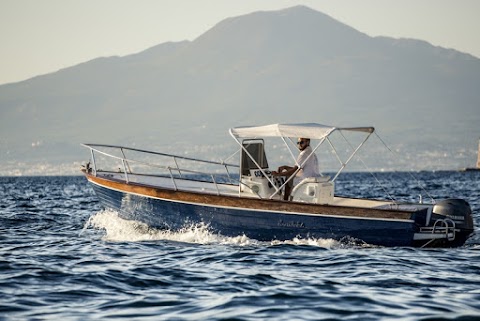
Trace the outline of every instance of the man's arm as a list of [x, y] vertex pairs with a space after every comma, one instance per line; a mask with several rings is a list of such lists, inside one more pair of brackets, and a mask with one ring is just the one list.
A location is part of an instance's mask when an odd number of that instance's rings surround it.
[[295, 173], [297, 171], [298, 167], [299, 166], [292, 166], [294, 167], [288, 166], [280, 166], [278, 169], [278, 171], [273, 171], [272, 174], [274, 176], [284, 176], [288, 177]]

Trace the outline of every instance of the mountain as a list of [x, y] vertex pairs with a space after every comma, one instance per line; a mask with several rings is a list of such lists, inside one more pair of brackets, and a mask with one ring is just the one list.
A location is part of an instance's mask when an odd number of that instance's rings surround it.
[[437, 167], [464, 167], [465, 164], [452, 164], [448, 157], [473, 153], [480, 133], [480, 92], [477, 87], [480, 82], [480, 59], [451, 49], [440, 48], [420, 40], [368, 36], [322, 13], [303, 6], [298, 6], [278, 11], [261, 12], [225, 19], [193, 41], [164, 43], [136, 54], [123, 57], [100, 58], [52, 73], [17, 83], [0, 86], [0, 160], [7, 174], [17, 167], [35, 163], [65, 163], [88, 159], [88, 153], [78, 145], [82, 142], [120, 143], [148, 148], [153, 147], [180, 153], [196, 150], [205, 152], [220, 151], [233, 147], [227, 133], [228, 127], [279, 122], [316, 122], [341, 126], [372, 125], [399, 151], [407, 149], [421, 161], [420, 156], [439, 152], [448, 156], [435, 162]]

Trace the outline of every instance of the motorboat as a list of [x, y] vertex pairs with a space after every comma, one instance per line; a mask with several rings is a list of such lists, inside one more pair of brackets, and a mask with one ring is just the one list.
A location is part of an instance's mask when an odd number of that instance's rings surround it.
[[[104, 207], [117, 211], [121, 218], [142, 222], [154, 228], [178, 230], [194, 224], [203, 224], [213, 232], [228, 236], [243, 235], [260, 241], [289, 240], [296, 238], [331, 239], [358, 244], [377, 246], [438, 247], [455, 247], [463, 245], [475, 230], [470, 205], [466, 200], [454, 198], [416, 203], [396, 201], [392, 199], [370, 199], [335, 195], [335, 184], [339, 176], [374, 132], [374, 127], [338, 127], [312, 123], [300, 124], [275, 124], [259, 126], [247, 126], [231, 128], [229, 132], [237, 147], [232, 155], [222, 161], [208, 160], [123, 146], [98, 144], [81, 144], [90, 150], [90, 159], [82, 170]], [[312, 140], [310, 157], [325, 147], [338, 157], [339, 169], [330, 175], [321, 173], [316, 177], [305, 177], [293, 187], [289, 196], [285, 199], [285, 188], [305, 164], [296, 164], [298, 170], [289, 177], [274, 176], [267, 157], [268, 143], [275, 140], [275, 153], [285, 152], [292, 162], [296, 162], [295, 140], [302, 137]], [[349, 156], [338, 156], [337, 148], [332, 137], [335, 133], [348, 142]], [[345, 138], [347, 134], [362, 137], [353, 145]]]

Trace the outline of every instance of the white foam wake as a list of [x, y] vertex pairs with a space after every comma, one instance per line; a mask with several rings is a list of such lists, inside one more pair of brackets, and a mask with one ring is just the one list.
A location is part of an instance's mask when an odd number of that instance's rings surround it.
[[279, 245], [283, 244], [315, 246], [325, 248], [330, 248], [338, 246], [339, 242], [332, 239], [303, 239], [295, 238], [291, 240], [283, 241], [261, 242], [249, 238], [244, 235], [233, 237], [229, 237], [214, 233], [210, 231], [207, 225], [203, 224], [199, 224], [188, 226], [178, 231], [162, 230], [153, 228], [141, 222], [122, 219], [116, 211], [105, 210], [92, 215], [86, 223], [83, 230], [90, 228], [99, 229], [103, 229], [106, 233], [102, 239], [106, 241], [121, 242], [132, 242], [145, 241], [166, 240], [179, 242], [203, 244], [228, 244], [244, 246], [251, 245]]

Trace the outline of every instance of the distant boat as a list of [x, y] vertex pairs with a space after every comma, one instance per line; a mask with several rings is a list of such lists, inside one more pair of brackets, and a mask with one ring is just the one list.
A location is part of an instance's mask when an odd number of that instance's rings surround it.
[[[373, 127], [342, 128], [315, 124], [271, 124], [273, 125], [230, 128], [229, 132], [239, 147], [231, 157], [238, 158], [239, 164], [209, 161], [113, 145], [84, 144], [90, 151], [92, 160], [82, 169], [103, 205], [118, 212], [120, 217], [145, 223], [152, 227], [178, 230], [193, 224], [205, 224], [214, 232], [229, 236], [244, 236], [261, 241], [286, 240], [296, 238], [329, 238], [339, 240], [353, 240], [381, 246], [450, 247], [462, 246], [473, 232], [474, 228], [470, 205], [464, 199], [444, 199], [433, 204], [417, 203], [401, 203], [396, 201], [340, 197], [334, 194], [334, 185], [337, 177], [361, 148], [374, 131]], [[312, 157], [321, 146], [330, 146], [341, 166], [333, 178], [326, 176], [304, 178], [294, 186], [289, 199], [284, 200], [285, 187], [307, 161], [297, 164], [298, 170], [285, 180], [273, 175], [269, 168], [265, 146], [271, 140], [283, 142], [286, 153], [295, 163], [296, 145], [294, 140], [299, 137], [310, 138], [315, 141], [307, 157]], [[330, 137], [335, 133], [348, 142], [349, 155], [337, 153], [338, 147]], [[348, 134], [359, 138], [353, 146], [347, 139]]]
[[480, 138], [479, 140], [479, 144], [477, 154], [477, 160], [476, 167], [474, 168], [465, 168], [460, 171], [468, 172], [479, 171], [480, 171]]

